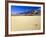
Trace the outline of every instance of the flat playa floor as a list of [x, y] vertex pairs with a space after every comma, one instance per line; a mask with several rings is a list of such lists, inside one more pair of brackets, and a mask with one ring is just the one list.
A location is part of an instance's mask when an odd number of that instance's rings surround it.
[[41, 25], [41, 16], [11, 16], [11, 21], [12, 19], [11, 23], [12, 21], [12, 25], [11, 28], [12, 26], [12, 31], [18, 31], [31, 30], [39, 30]]

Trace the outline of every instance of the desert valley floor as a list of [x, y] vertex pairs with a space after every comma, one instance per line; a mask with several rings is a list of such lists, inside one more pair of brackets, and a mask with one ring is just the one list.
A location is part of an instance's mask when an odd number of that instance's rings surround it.
[[31, 30], [39, 30], [41, 25], [41, 16], [11, 16], [11, 21], [12, 19], [11, 24], [12, 22], [11, 28], [12, 26], [12, 31], [18, 31]]

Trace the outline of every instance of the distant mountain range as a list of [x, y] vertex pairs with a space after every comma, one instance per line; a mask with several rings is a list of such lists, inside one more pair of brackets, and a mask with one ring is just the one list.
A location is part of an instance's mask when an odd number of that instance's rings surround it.
[[31, 10], [24, 12], [22, 12], [18, 14], [14, 14], [14, 15], [12, 13], [12, 16], [19, 16], [23, 15], [24, 16], [28, 15], [26, 16], [36, 15], [40, 15], [41, 13], [41, 9], [39, 8], [40, 9], [29, 11]]

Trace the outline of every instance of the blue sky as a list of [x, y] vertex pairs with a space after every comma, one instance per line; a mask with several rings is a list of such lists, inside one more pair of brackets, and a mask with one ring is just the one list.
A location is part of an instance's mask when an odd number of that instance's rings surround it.
[[29, 11], [36, 10], [40, 8], [40, 7], [28, 6], [11, 6], [11, 10], [12, 14], [17, 14]]

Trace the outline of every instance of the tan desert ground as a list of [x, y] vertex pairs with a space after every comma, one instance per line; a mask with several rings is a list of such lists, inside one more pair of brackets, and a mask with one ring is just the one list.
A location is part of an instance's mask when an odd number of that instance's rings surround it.
[[39, 30], [40, 28], [41, 23], [40, 19], [41, 21], [41, 16], [12, 16], [11, 21], [12, 19], [12, 24], [11, 28], [12, 26], [12, 31], [18, 31], [31, 30]]

